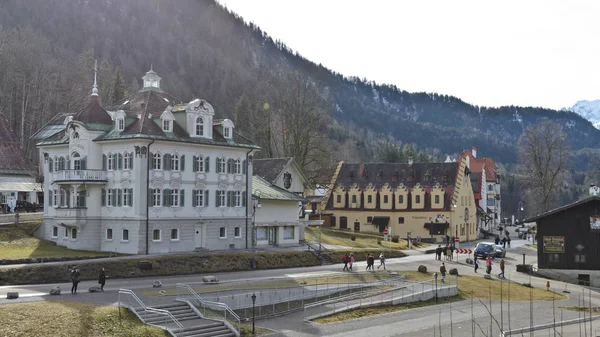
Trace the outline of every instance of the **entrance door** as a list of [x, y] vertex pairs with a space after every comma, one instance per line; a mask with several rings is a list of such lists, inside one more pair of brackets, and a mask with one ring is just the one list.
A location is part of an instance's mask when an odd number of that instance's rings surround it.
[[275, 246], [279, 243], [277, 241], [278, 227], [269, 227], [268, 230], [268, 239], [269, 245]]
[[347, 229], [347, 217], [340, 217], [340, 229]]
[[203, 247], [202, 240], [202, 226], [195, 226], [194, 231], [194, 236], [195, 248], [199, 248]]
[[355, 232], [359, 232], [360, 230], [360, 222], [354, 222], [354, 230]]

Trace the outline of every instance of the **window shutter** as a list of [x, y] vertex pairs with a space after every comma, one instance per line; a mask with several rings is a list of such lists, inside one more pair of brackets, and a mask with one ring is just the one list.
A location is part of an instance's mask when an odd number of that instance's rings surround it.
[[107, 157], [104, 153], [103, 155], [102, 160], [102, 167], [105, 172], [107, 169]]
[[202, 206], [209, 206], [209, 192], [210, 191], [206, 190], [204, 192], [205, 196], [204, 194], [204, 201], [203, 199], [204, 205], [199, 205]]
[[151, 151], [149, 154], [150, 158], [149, 156], [151, 163], [151, 169], [156, 169], [156, 168], [154, 160], [154, 155]]
[[220, 166], [221, 158], [218, 158], [217, 156], [216, 161], [216, 171], [214, 172], [219, 173], [220, 173]]
[[231, 191], [227, 191], [226, 194], [226, 205], [227, 207], [231, 207]]
[[101, 193], [101, 206], [106, 206], [106, 189], [102, 188]]
[[181, 155], [180, 158], [180, 170], [181, 172], [185, 171], [185, 155]]
[[87, 157], [83, 157], [82, 159], [81, 157], [80, 164], [81, 170], [86, 170], [87, 168]]
[[117, 206], [122, 206], [122, 199], [123, 189], [117, 189]]
[[134, 159], [133, 161], [134, 156], [132, 151], [129, 155], [130, 160], [129, 163], [129, 168], [132, 169], [133, 169], [133, 165]]
[[220, 207], [221, 206], [220, 203], [219, 192], [217, 189], [215, 192], [216, 199], [215, 203], [216, 207]]
[[120, 152], [118, 155], [118, 169], [121, 170], [123, 169], [123, 156]]
[[178, 206], [183, 207], [184, 207], [185, 203], [184, 204], [185, 196], [185, 191], [184, 189], [180, 189], [180, 201], [179, 199], [180, 205]]
[[193, 172], [197, 172], [198, 170], [198, 158], [197, 156], [193, 156]]
[[152, 206], [154, 206], [153, 194], [154, 194], [155, 189], [148, 189], [148, 195], [147, 197], [149, 201], [149, 204]]
[[[229, 159], [228, 158], [226, 165], [226, 173], [231, 174], [229, 173], [233, 173], [231, 167], [231, 161], [233, 160]], [[228, 193], [229, 195], [229, 192]]]
[[168, 207], [172, 206], [171, 205], [171, 190], [169, 189], [164, 189], [163, 192], [163, 206]]
[[117, 189], [113, 189], [112, 192], [113, 192], [112, 195], [112, 205], [115, 206], [117, 201]]
[[129, 193], [128, 199], [128, 203], [129, 201], [128, 206], [130, 206], [131, 207], [133, 203], [132, 199], [133, 197], [133, 189], [131, 188], [129, 189], [128, 190], [128, 195]]
[[69, 156], [66, 157], [65, 166], [65, 170], [70, 170], [70, 160]]
[[198, 190], [193, 190], [192, 195], [192, 207], [196, 207], [198, 206], [197, 204], [197, 200]]
[[243, 191], [241, 196], [242, 202], [242, 207], [246, 207], [246, 203], [247, 203], [248, 196], [246, 192], [247, 191]]
[[242, 163], [242, 172], [243, 174], [247, 174], [247, 162], [245, 159]]
[[163, 170], [167, 171], [171, 170], [171, 161], [172, 159], [170, 154], [165, 154], [163, 158]]
[[66, 204], [69, 209], [71, 207], [71, 203], [70, 192], [66, 192], [65, 196], [66, 200]]
[[53, 160], [51, 157], [48, 162], [49, 164], [49, 171], [50, 173], [53, 172]]
[[204, 169], [207, 174], [210, 170], [209, 167], [210, 169], [210, 157], [207, 156], [205, 159], [205, 162]]

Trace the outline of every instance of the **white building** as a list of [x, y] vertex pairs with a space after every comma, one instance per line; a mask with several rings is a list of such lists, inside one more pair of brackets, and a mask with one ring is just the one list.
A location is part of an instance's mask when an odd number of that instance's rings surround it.
[[252, 187], [252, 157], [259, 148], [250, 141], [234, 132], [234, 123], [229, 120], [214, 120], [214, 109], [207, 101], [198, 98], [186, 104], [162, 91], [160, 85], [161, 78], [151, 69], [143, 78], [143, 89], [105, 108], [100, 105], [95, 82], [89, 105], [77, 113], [60, 114], [37, 133], [47, 135], [38, 145], [43, 165], [45, 198], [44, 225], [39, 235], [67, 248], [137, 254], [183, 252], [205, 249], [214, 250], [248, 248], [251, 243], [246, 236], [251, 221], [247, 205]]

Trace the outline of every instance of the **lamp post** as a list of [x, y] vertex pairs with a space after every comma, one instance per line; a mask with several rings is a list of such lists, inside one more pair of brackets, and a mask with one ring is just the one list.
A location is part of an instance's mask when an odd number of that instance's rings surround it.
[[520, 219], [520, 212], [524, 210], [523, 207], [523, 201], [519, 201], [518, 206], [518, 214], [517, 216], [519, 224], [521, 222]]
[[438, 273], [436, 273], [438, 272], [434, 273], [435, 283], [435, 302], [437, 305], [438, 301], [438, 297], [437, 284]]
[[254, 292], [251, 297], [252, 301], [252, 334], [255, 335], [255, 306], [256, 296]]
[[256, 246], [256, 238], [255, 219], [256, 210], [261, 208], [260, 197], [256, 194], [253, 198], [253, 204], [252, 223], [252, 244], [254, 249]]

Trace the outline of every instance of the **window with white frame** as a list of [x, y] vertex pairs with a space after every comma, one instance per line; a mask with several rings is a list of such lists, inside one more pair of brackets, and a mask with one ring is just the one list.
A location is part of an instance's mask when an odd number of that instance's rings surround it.
[[208, 190], [193, 190], [192, 195], [193, 193], [192, 199], [193, 197], [193, 207], [204, 207], [208, 206]]
[[236, 159], [234, 165], [234, 173], [237, 174], [241, 174], [242, 172], [242, 166], [241, 161], [240, 159]]
[[152, 192], [153, 207], [158, 207], [162, 206], [162, 190], [160, 189], [153, 189]]
[[240, 238], [241, 236], [241, 231], [240, 227], [235, 227], [234, 230], [234, 237], [236, 238]]
[[193, 172], [204, 172], [204, 167], [205, 167], [204, 163], [204, 159], [202, 155], [198, 155], [200, 156], [193, 156]]
[[114, 202], [114, 198], [115, 194], [114, 195], [115, 189], [107, 189], [107, 200], [106, 205], [110, 207], [112, 207], [116, 206]]
[[122, 232], [122, 236], [121, 241], [129, 241], [129, 230], [127, 229], [123, 229]]
[[180, 169], [180, 164], [179, 155], [177, 154], [175, 154], [171, 156], [171, 170], [174, 171], [179, 171]]
[[290, 239], [294, 239], [295, 235], [295, 227], [293, 226], [285, 226], [283, 229], [283, 239], [289, 240]]
[[170, 206], [177, 207], [181, 206], [180, 205], [180, 190], [176, 189], [172, 189], [174, 190], [171, 190], [171, 201]]
[[113, 230], [111, 228], [107, 228], [106, 231], [106, 240], [111, 241], [113, 240]]
[[226, 191], [222, 190], [218, 190], [220, 191], [217, 191], [218, 197], [218, 207], [225, 207], [227, 206], [226, 199]]
[[76, 170], [82, 170], [81, 159], [80, 155], [76, 152], [72, 154], [73, 165], [73, 169]]
[[125, 126], [125, 122], [124, 117], [123, 119], [122, 117], [117, 119], [117, 127], [118, 131], [123, 131]]
[[60, 189], [60, 207], [68, 207], [69, 203], [69, 197], [70, 193], [69, 193], [63, 189]]
[[242, 202], [241, 191], [234, 191], [233, 194], [233, 206], [236, 207], [240, 207], [242, 206]]
[[133, 156], [133, 152], [126, 152], [123, 157], [123, 169], [126, 170], [131, 170], [132, 168]]
[[222, 240], [223, 239], [227, 237], [227, 234], [226, 227], [220, 227], [219, 232], [219, 236]]
[[59, 163], [58, 158], [56, 155], [54, 158], [53, 164], [54, 162], [54, 172], [57, 172], [59, 169]]
[[57, 238], [58, 236], [58, 228], [57, 226], [53, 226], [52, 229], [52, 238]]
[[78, 193], [76, 199], [76, 207], [80, 207], [81, 208], [86, 207], [86, 199], [87, 191], [83, 190], [81, 190], [76, 193]]
[[167, 119], [163, 119], [162, 123], [162, 127], [163, 131], [167, 132], [171, 132], [172, 130], [172, 121]]
[[153, 232], [153, 239], [151, 240], [156, 241], [161, 241], [161, 230], [159, 229], [154, 229]]
[[53, 205], [54, 207], [58, 207], [60, 205], [59, 200], [60, 196], [59, 193], [60, 193], [58, 189], [55, 189], [53, 193]]
[[179, 230], [175, 228], [171, 229], [171, 241], [179, 241]]
[[259, 227], [257, 228], [256, 229], [256, 240], [259, 241], [259, 240], [262, 241], [267, 240], [267, 229], [264, 227]]
[[77, 229], [75, 228], [71, 228], [71, 239], [76, 240], [77, 238]]
[[227, 138], [231, 138], [231, 128], [227, 127], [224, 127], [224, 137]]
[[107, 168], [110, 172], [111, 171], [115, 169], [115, 164], [116, 164], [114, 159], [113, 154], [109, 153], [107, 157]]
[[158, 153], [154, 153], [153, 158], [153, 160], [152, 169], [157, 170], [161, 170], [162, 168], [162, 156]]
[[227, 172], [226, 167], [226, 160], [223, 156], [222, 158], [217, 158], [217, 165], [216, 170], [217, 168], [217, 173], [225, 173]]
[[204, 122], [203, 117], [197, 117], [195, 123], [195, 135], [198, 136], [204, 136]]
[[65, 158], [61, 156], [60, 158], [59, 156], [58, 163], [58, 169], [57, 171], [61, 170], [65, 170]]

